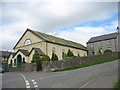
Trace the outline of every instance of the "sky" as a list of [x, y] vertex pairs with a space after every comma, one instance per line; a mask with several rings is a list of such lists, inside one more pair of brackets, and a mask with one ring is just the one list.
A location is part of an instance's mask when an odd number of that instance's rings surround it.
[[1, 0], [0, 3], [0, 50], [5, 50], [12, 51], [14, 46], [26, 30], [27, 28], [38, 31], [55, 36], [69, 40], [80, 43], [86, 46], [86, 42], [92, 37], [111, 33], [116, 32], [116, 28], [118, 25], [118, 0], [68, 0], [20, 0]]

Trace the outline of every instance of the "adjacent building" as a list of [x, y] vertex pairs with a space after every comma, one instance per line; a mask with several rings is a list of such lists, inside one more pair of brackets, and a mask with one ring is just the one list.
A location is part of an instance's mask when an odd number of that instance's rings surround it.
[[44, 56], [42, 55], [47, 55], [51, 58], [52, 57], [52, 53], [55, 53], [58, 57], [59, 60], [62, 60], [63, 59], [63, 55], [68, 52], [69, 49], [73, 52], [75, 56], [86, 56], [87, 54], [87, 48], [81, 44], [71, 41], [67, 40], [61, 38], [46, 34], [36, 31], [28, 29], [25, 32], [14, 47], [14, 53], [13, 53], [9, 56], [8, 63], [11, 64], [13, 65], [11, 66], [17, 66], [15, 65], [20, 64], [24, 62], [29, 63], [31, 63], [31, 61], [33, 57], [35, 51], [36, 51], [40, 54], [38, 55]]
[[119, 45], [120, 41], [120, 33], [112, 33], [110, 34], [102, 35], [100, 36], [92, 37], [87, 43], [88, 55], [97, 55], [99, 51], [103, 53], [104, 53], [105, 50], [111, 50], [112, 52], [116, 52], [120, 51], [120, 43]]
[[13, 52], [5, 51], [0, 51], [0, 65], [3, 61], [7, 61], [9, 57], [9, 55]]

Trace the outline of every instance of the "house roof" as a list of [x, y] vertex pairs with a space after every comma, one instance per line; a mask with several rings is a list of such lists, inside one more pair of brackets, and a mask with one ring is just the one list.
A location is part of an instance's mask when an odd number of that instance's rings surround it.
[[65, 46], [69, 46], [70, 47], [84, 50], [87, 50], [87, 48], [81, 44], [68, 40], [67, 40], [57, 37], [43, 33], [36, 31], [28, 29], [28, 30], [37, 36], [41, 39], [47, 42], [61, 45]]
[[31, 52], [29, 54], [34, 50], [36, 50], [37, 51], [39, 55], [45, 55], [41, 50], [40, 48], [32, 48]]
[[4, 57], [8, 58], [9, 56], [12, 52], [4, 51], [0, 51], [0, 57]]
[[110, 34], [103, 35], [99, 36], [93, 37], [86, 43], [91, 43], [100, 41], [112, 39], [117, 38], [118, 34], [119, 33], [112, 33]]

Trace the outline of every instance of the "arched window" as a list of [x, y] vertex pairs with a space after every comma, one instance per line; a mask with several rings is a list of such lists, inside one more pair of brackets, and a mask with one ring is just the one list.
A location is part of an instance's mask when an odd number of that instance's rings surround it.
[[64, 60], [65, 54], [65, 50], [63, 48], [62, 53], [62, 57]]
[[80, 53], [78, 51], [78, 55], [80, 58]]
[[56, 54], [55, 53], [55, 48], [53, 46], [52, 51], [52, 53]]
[[16, 66], [16, 59], [14, 59], [14, 66]]
[[24, 45], [28, 45], [32, 43], [33, 42], [29, 39], [26, 39], [24, 43]]
[[12, 65], [12, 60], [11, 58], [10, 65], [11, 67]]

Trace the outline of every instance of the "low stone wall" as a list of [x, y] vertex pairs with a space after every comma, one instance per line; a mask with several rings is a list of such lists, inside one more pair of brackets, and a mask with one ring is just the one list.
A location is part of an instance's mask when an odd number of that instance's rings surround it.
[[36, 71], [36, 63], [30, 63], [32, 64], [26, 63], [24, 64], [20, 65], [22, 66], [16, 67], [12, 67], [8, 70], [11, 72], [31, 72]]
[[117, 56], [120, 55], [120, 51], [119, 54], [116, 52], [111, 52], [113, 53], [108, 53], [100, 55], [96, 55], [83, 57], [78, 57], [66, 60], [54, 61], [43, 61], [42, 64], [42, 71], [52, 71], [57, 69], [61, 69], [65, 68], [79, 65], [84, 64], [85, 64], [96, 61], [103, 60], [115, 57], [119, 57]]
[[[113, 53], [108, 53], [101, 55], [88, 56], [84, 57], [78, 57], [70, 59], [57, 61], [42, 61], [42, 68], [41, 66], [42, 71], [52, 71], [57, 69], [61, 69], [65, 68], [79, 65], [84, 64], [85, 64], [96, 61], [108, 59], [114, 57], [118, 57], [118, 54], [120, 58], [120, 51], [119, 54], [115, 52]], [[37, 64], [35, 63], [30, 63], [32, 64], [26, 63], [24, 64], [20, 65], [22, 66], [16, 67], [11, 67], [10, 66], [9, 71], [14, 72], [32, 72], [37, 71], [36, 67], [37, 69]]]

